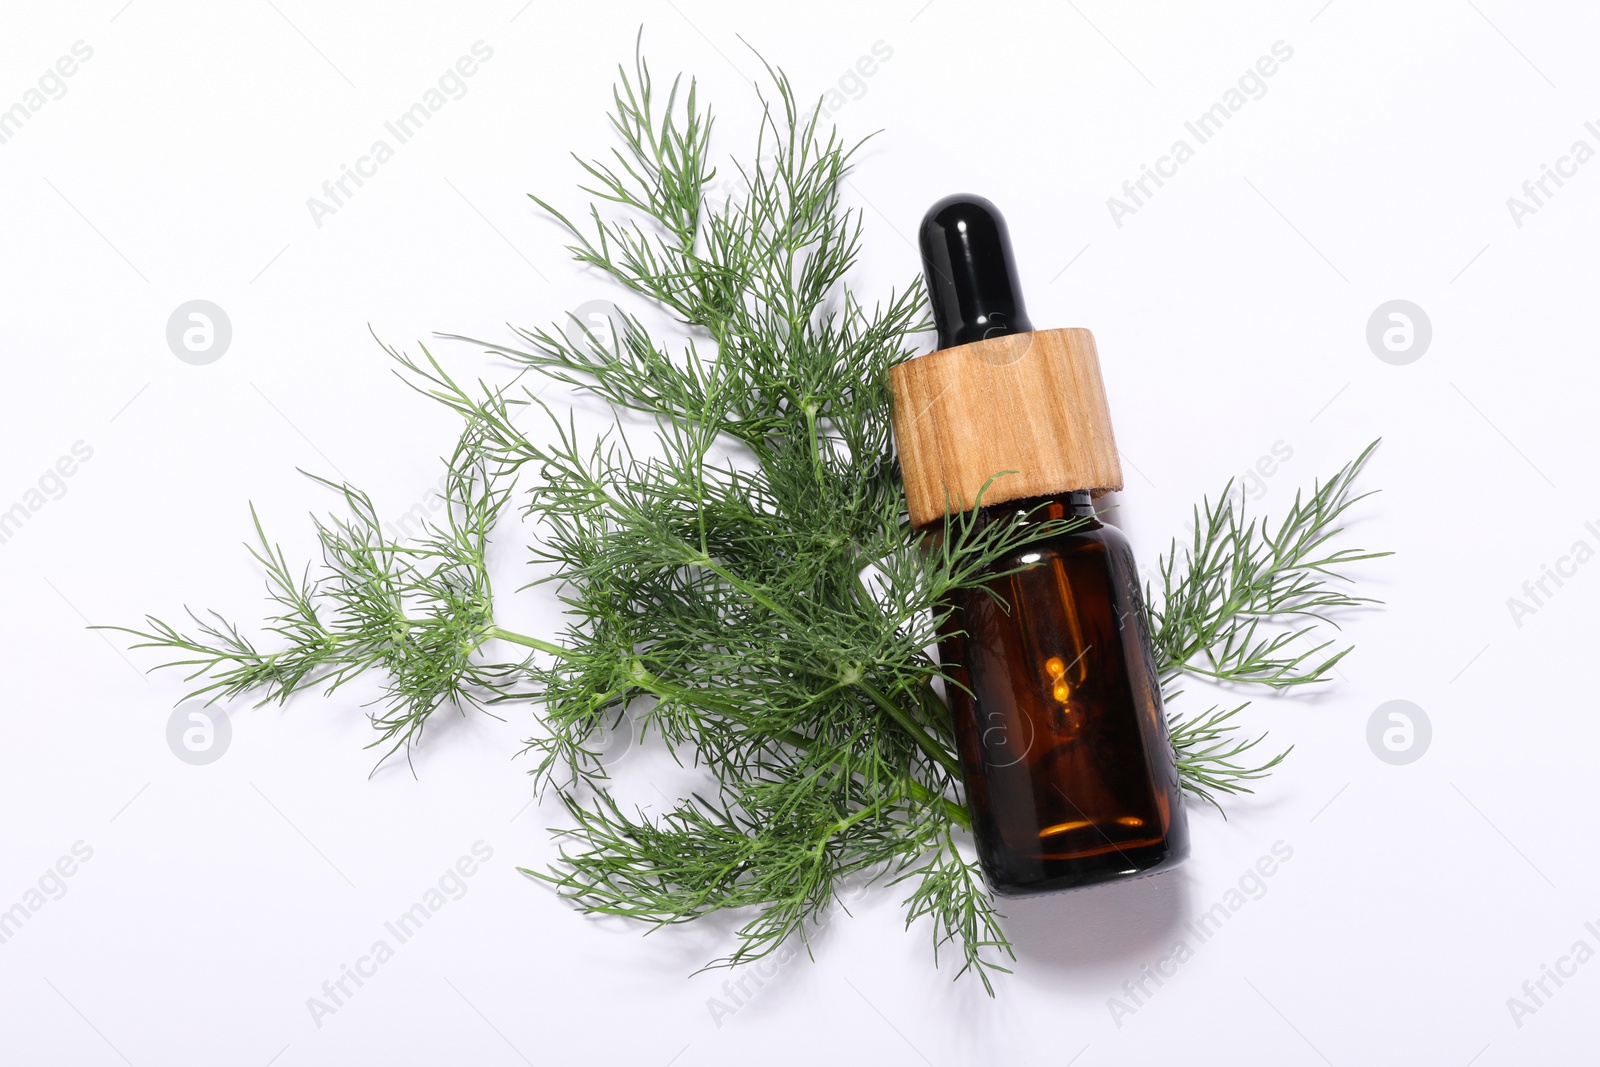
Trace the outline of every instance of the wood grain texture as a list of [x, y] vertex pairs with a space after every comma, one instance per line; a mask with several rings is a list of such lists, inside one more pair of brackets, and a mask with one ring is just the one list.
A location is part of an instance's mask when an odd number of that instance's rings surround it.
[[1004, 336], [936, 351], [898, 364], [890, 372], [894, 398], [893, 424], [912, 525], [921, 526], [944, 518], [947, 509], [968, 510], [981, 498], [985, 506], [1017, 499], [1086, 489], [1097, 492], [1122, 489], [1122, 476], [1093, 335], [1086, 329], [1068, 328]]

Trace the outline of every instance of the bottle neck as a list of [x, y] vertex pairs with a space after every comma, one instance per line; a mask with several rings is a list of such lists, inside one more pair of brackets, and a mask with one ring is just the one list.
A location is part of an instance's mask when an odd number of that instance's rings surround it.
[[1057, 494], [1013, 500], [981, 509], [993, 520], [1006, 517], [1019, 521], [1032, 523], [1071, 517], [1091, 517], [1095, 514], [1091, 492], [1087, 490], [1077, 490]]
[[1086, 489], [1055, 494], [1018, 499], [980, 508], [975, 513], [973, 526], [974, 532], [998, 522], [1016, 522], [1030, 525], [1052, 520], [1071, 518], [1092, 518], [1096, 515], [1092, 494]]

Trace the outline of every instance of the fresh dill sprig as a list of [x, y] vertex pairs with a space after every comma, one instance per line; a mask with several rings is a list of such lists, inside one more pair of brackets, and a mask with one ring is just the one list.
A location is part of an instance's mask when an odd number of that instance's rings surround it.
[[[1264, 519], [1246, 518], [1231, 497], [1231, 481], [1215, 505], [1207, 501], [1195, 508], [1193, 539], [1180, 563], [1175, 546], [1161, 561], [1162, 591], [1155, 601], [1156, 645], [1164, 682], [1185, 672], [1223, 682], [1253, 682], [1279, 689], [1325, 681], [1350, 648], [1324, 655], [1334, 642], [1330, 639], [1298, 651], [1292, 647], [1310, 636], [1329, 611], [1377, 602], [1348, 592], [1349, 578], [1340, 571], [1347, 565], [1389, 554], [1329, 546], [1346, 512], [1367, 494], [1351, 495], [1354, 481], [1379, 442], [1372, 442], [1352, 461], [1306, 495], [1299, 492], [1275, 530]], [[1301, 619], [1305, 624], [1287, 630], [1272, 624]]]
[[443, 522], [426, 524], [419, 536], [402, 544], [384, 534], [371, 499], [358, 488], [307, 475], [338, 492], [349, 514], [313, 520], [325, 565], [313, 581], [309, 566], [296, 576], [280, 548], [269, 540], [252, 506], [256, 543], [246, 547], [266, 572], [268, 597], [277, 606], [264, 627], [282, 646], [267, 653], [220, 614], [187, 612], [195, 628], [191, 635], [155, 617], [146, 617], [146, 628], [104, 627], [134, 636], [133, 648], [161, 648], [182, 657], [159, 665], [187, 669], [186, 681], [206, 680], [185, 698], [225, 699], [258, 694], [257, 707], [318, 686], [331, 693], [356, 676], [372, 671], [384, 680], [384, 693], [369, 716], [379, 735], [369, 746], [383, 748], [385, 758], [419, 740], [429, 716], [442, 707], [481, 706], [481, 695], [502, 690], [521, 674], [521, 664], [483, 664], [473, 656], [491, 629], [492, 594], [485, 558], [489, 533], [506, 500], [506, 489], [495, 487], [479, 447], [480, 434], [469, 426], [448, 462]]
[[[133, 633], [139, 646], [170, 650], [207, 700], [258, 694], [263, 703], [374, 671], [386, 693], [372, 717], [386, 755], [415, 744], [435, 710], [532, 702], [540, 710], [531, 771], [568, 812], [558, 864], [533, 874], [585, 910], [665, 925], [732, 910], [746, 919], [722, 965], [753, 961], [812, 931], [846, 887], [865, 877], [904, 887], [907, 925], [924, 926], [989, 988], [1013, 952], [970, 849], [952, 728], [935, 683], [950, 684], [929, 654], [952, 593], [983, 584], [987, 568], [1025, 543], [1063, 533], [1074, 522], [961, 526], [929, 551], [908, 526], [890, 427], [889, 367], [914, 354], [913, 337], [927, 326], [919, 279], [868, 307], [845, 282], [861, 253], [862, 215], [841, 202], [838, 189], [855, 153], [773, 67], [742, 195], [712, 203], [711, 118], [690, 82], [659, 91], [641, 55], [619, 73], [611, 122], [622, 143], [608, 161], [581, 161], [596, 203], [577, 222], [535, 198], [568, 232], [574, 257], [675, 318], [690, 335], [681, 348], [653, 338], [638, 315], [622, 314], [610, 338], [553, 324], [488, 348], [522, 367], [508, 384], [459, 383], [425, 346], [417, 357], [390, 348], [405, 381], [461, 415], [467, 428], [449, 461], [446, 518], [411, 541], [386, 535], [366, 494], [332, 481], [350, 516], [316, 522], [324, 568], [296, 575], [256, 521], [257, 548], [275, 610], [265, 625], [279, 647], [267, 653], [221, 616], [194, 616], [192, 634], [151, 617]], [[1166, 690], [1181, 674], [1282, 687], [1324, 680], [1340, 655], [1295, 654], [1274, 625], [1365, 602], [1328, 585], [1338, 566], [1374, 555], [1326, 550], [1368, 452], [1293, 508], [1277, 532], [1208, 503], [1185, 558], [1165, 557], [1151, 618]], [[521, 481], [521, 512], [542, 534], [533, 554], [566, 605], [565, 629], [546, 639], [499, 627], [484, 559], [489, 535]], [[656, 813], [626, 810], [613, 796], [599, 745], [625, 715], [708, 774], [708, 786]], [[1238, 762], [1258, 742], [1233, 739], [1235, 709], [1172, 722], [1183, 784], [1202, 799], [1244, 790], [1273, 766]], [[550, 378], [655, 422], [651, 448], [638, 451], [621, 426], [588, 440], [540, 401], [527, 376]], [[527, 658], [495, 661], [493, 641], [511, 643]], [[525, 433], [518, 415], [544, 413], [546, 432]]]
[[[1275, 528], [1263, 518], [1246, 517], [1228, 482], [1214, 505], [1208, 499], [1194, 509], [1192, 538], [1181, 555], [1176, 541], [1158, 563], [1161, 590], [1149, 590], [1153, 638], [1166, 703], [1178, 697], [1177, 684], [1185, 674], [1225, 685], [1261, 685], [1280, 690], [1326, 682], [1352, 647], [1332, 651], [1333, 639], [1315, 640], [1319, 623], [1334, 624], [1328, 613], [1379, 602], [1350, 593], [1351, 578], [1342, 571], [1347, 565], [1391, 554], [1331, 546], [1350, 508], [1368, 494], [1353, 495], [1354, 482], [1379, 444], [1376, 440], [1327, 480], [1314, 483], [1309, 493], [1298, 493]], [[1193, 719], [1171, 716], [1171, 734], [1186, 789], [1214, 805], [1217, 793], [1250, 793], [1247, 783], [1263, 776], [1287, 756], [1287, 750], [1256, 766], [1241, 765], [1237, 759], [1263, 740], [1239, 741], [1232, 719], [1245, 705], [1228, 710], [1214, 708]]]

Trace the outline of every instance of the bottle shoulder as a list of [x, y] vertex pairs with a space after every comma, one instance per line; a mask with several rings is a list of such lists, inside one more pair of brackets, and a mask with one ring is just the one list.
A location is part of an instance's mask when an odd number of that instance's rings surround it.
[[1023, 544], [1003, 559], [996, 561], [993, 569], [1002, 570], [1033, 566], [1052, 558], [1076, 560], [1085, 563], [1095, 559], [1108, 568], [1114, 568], [1131, 554], [1126, 535], [1115, 527], [1093, 516], [1084, 518], [1083, 523], [1070, 530]]
[[1130, 543], [1122, 531], [1106, 521], [1104, 511], [1096, 511], [1086, 491], [1052, 497], [1026, 499], [987, 507], [961, 520], [946, 519], [923, 528], [922, 532], [936, 542], [946, 536], [962, 537], [1001, 523], [1034, 528], [1048, 522], [1074, 522], [1072, 528], [1038, 540], [1031, 540], [993, 565], [1000, 570], [1037, 563], [1047, 555], [1082, 557], [1100, 555], [1109, 559], [1127, 557], [1131, 552]]
[[1082, 528], [1081, 532], [1093, 537], [1098, 543], [1115, 548], [1127, 548], [1130, 544], [1129, 540], [1120, 528], [1095, 516], [1091, 521], [1091, 525]]
[[1066, 556], [1093, 556], [1100, 555], [1111, 557], [1127, 550], [1128, 540], [1117, 528], [1094, 517], [1087, 517], [1082, 524], [1070, 530], [1023, 547], [1019, 552], [1019, 556], [1042, 552]]

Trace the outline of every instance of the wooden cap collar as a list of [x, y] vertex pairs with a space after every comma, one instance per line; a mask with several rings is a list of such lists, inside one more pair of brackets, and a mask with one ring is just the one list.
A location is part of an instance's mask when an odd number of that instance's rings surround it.
[[894, 396], [893, 425], [911, 522], [918, 527], [944, 519], [947, 509], [970, 510], [981, 497], [984, 506], [1025, 498], [1082, 490], [1101, 492], [1122, 489], [1123, 481], [1093, 335], [1086, 329], [1070, 328], [1005, 335], [936, 351], [892, 366], [890, 376]]

